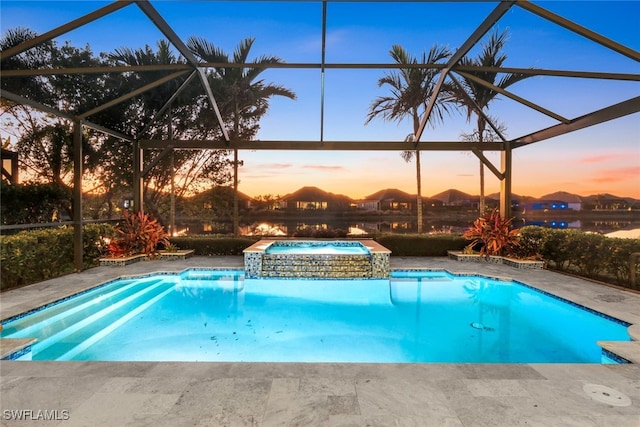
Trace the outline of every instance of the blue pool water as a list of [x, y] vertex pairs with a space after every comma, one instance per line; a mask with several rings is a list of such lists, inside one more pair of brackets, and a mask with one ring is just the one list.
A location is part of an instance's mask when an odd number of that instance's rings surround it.
[[629, 340], [627, 324], [567, 303], [521, 284], [473, 276], [454, 276], [444, 272], [394, 271], [390, 280], [245, 280], [240, 271], [188, 270], [178, 275], [158, 275], [116, 281], [51, 306], [3, 323], [2, 337], [34, 337], [38, 339], [26, 357], [36, 360], [182, 361], [318, 362], [457, 363], [606, 363], [597, 341]]

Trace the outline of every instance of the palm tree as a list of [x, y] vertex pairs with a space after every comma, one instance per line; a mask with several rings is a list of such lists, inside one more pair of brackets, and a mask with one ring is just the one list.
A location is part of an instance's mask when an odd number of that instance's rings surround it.
[[[4, 57], [0, 58], [1, 65], [3, 70], [36, 69], [45, 68], [51, 64], [52, 50], [57, 49], [54, 42], [49, 41], [38, 45], [21, 53], [8, 58]], [[0, 83], [2, 90], [10, 91], [16, 94], [32, 98], [44, 104], [50, 104], [55, 97], [46, 81], [41, 78], [33, 76], [24, 76], [19, 78], [2, 79]], [[5, 51], [22, 43], [37, 37], [37, 33], [27, 28], [17, 27], [18, 28], [8, 29], [0, 41], [0, 52]], [[10, 108], [14, 103], [2, 98], [0, 100], [3, 110]]]
[[[453, 91], [459, 102], [466, 109], [467, 115], [467, 122], [471, 120], [472, 115], [476, 114], [476, 127], [473, 140], [480, 143], [495, 140], [496, 133], [487, 128], [487, 117], [483, 110], [488, 110], [489, 105], [497, 96], [499, 92], [480, 83], [476, 78], [504, 90], [515, 83], [530, 76], [519, 73], [500, 73], [502, 77], [498, 78], [498, 72], [494, 71], [473, 70], [464, 72], [471, 77], [462, 74], [463, 80], [461, 89], [465, 92]], [[483, 46], [477, 58], [462, 58], [458, 64], [462, 67], [491, 67], [496, 68], [501, 67], [507, 58], [506, 54], [502, 51], [508, 37], [507, 30], [498, 35], [498, 31], [494, 31], [489, 39]], [[480, 204], [479, 208], [481, 215], [485, 210], [484, 175], [484, 164], [480, 160]], [[497, 131], [500, 132], [500, 126]]]
[[[106, 116], [102, 116], [101, 120], [117, 120], [111, 128], [122, 130], [125, 134], [140, 135], [144, 129], [145, 135], [160, 137], [165, 130], [178, 137], [205, 138], [212, 132], [201, 124], [203, 120], [200, 112], [207, 109], [196, 99], [202, 92], [200, 88], [196, 91], [194, 83], [172, 102], [169, 114], [171, 118], [169, 125], [160, 120], [149, 123], [144, 117], [153, 117], [182, 84], [187, 77], [183, 76], [165, 83], [136, 97], [127, 103], [123, 103], [108, 111]], [[169, 224], [174, 224], [173, 203], [175, 196], [181, 197], [200, 180], [224, 180], [226, 174], [222, 171], [227, 165], [226, 159], [214, 150], [175, 150], [168, 156], [162, 157], [157, 167], [146, 175], [144, 192], [147, 209], [161, 219], [168, 209]], [[148, 45], [141, 49], [133, 49], [125, 47], [116, 49], [107, 57], [116, 64], [137, 65], [164, 65], [185, 63], [183, 59], [174, 54], [168, 41], [159, 40], [155, 49]], [[166, 76], [167, 71], [153, 71], [142, 73], [127, 73], [117, 83], [117, 87], [112, 89], [115, 94], [120, 92], [125, 93]], [[103, 144], [104, 156], [118, 159], [107, 174], [114, 179], [119, 179], [124, 174], [131, 181], [131, 171], [127, 168], [121, 168], [121, 157], [107, 155], [110, 151], [119, 150], [119, 143]], [[171, 187], [170, 199], [167, 207], [166, 193], [158, 190]], [[175, 176], [180, 176], [177, 190]], [[126, 154], [132, 156], [133, 152], [129, 149]]]
[[[273, 96], [284, 96], [296, 100], [296, 94], [283, 86], [267, 83], [262, 80], [256, 80], [265, 69], [264, 65], [283, 63], [281, 59], [275, 56], [261, 56], [250, 63], [260, 66], [246, 68], [217, 66], [210, 75], [211, 85], [219, 105], [223, 117], [228, 117], [232, 125], [230, 137], [237, 140], [250, 140], [255, 137], [259, 128], [259, 120], [267, 112], [269, 105], [269, 99]], [[241, 41], [234, 52], [232, 58], [222, 50], [205, 39], [194, 37], [190, 37], [187, 43], [190, 50], [203, 61], [218, 63], [248, 63], [249, 54], [255, 38], [247, 38]], [[238, 235], [238, 167], [241, 163], [238, 159], [238, 150], [234, 148], [233, 173], [234, 201], [234, 234]]]
[[[452, 100], [444, 91], [438, 94], [434, 94], [440, 71], [433, 67], [414, 67], [419, 64], [427, 65], [441, 63], [452, 55], [445, 47], [433, 46], [428, 53], [423, 52], [420, 61], [415, 57], [411, 55], [400, 45], [393, 45], [390, 54], [394, 61], [401, 66], [406, 66], [390, 72], [378, 80], [378, 87], [388, 85], [391, 91], [390, 95], [378, 97], [371, 103], [365, 124], [369, 123], [374, 117], [381, 117], [385, 120], [400, 122], [407, 118], [411, 120], [414, 131], [405, 137], [406, 142], [413, 143], [417, 132], [420, 126], [420, 119], [433, 96], [439, 97], [429, 118], [431, 124], [438, 120], [442, 121], [445, 113], [449, 112], [448, 102]], [[415, 156], [416, 162], [417, 204], [417, 221], [418, 233], [422, 233], [422, 209], [420, 153], [418, 149], [404, 151], [401, 155], [405, 161], [410, 162]]]

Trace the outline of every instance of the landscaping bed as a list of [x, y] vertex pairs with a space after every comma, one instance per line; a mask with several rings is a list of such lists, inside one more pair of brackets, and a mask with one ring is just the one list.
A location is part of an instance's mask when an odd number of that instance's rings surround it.
[[467, 254], [457, 251], [448, 251], [448, 258], [460, 262], [468, 262], [485, 263], [504, 264], [519, 269], [544, 269], [545, 265], [543, 261], [531, 260], [525, 260], [493, 255], [487, 256], [479, 254]]
[[[130, 255], [132, 256], [113, 258], [115, 257], [107, 258], [100, 258], [100, 266], [124, 266], [141, 261], [153, 260], [154, 258], [145, 254]], [[194, 255], [194, 250], [188, 249], [190, 250], [164, 251], [160, 251], [156, 254], [155, 259], [165, 260], [183, 260]]]

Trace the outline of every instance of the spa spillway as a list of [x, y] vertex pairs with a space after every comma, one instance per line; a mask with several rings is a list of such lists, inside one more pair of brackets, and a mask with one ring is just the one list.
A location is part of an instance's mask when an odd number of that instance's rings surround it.
[[244, 250], [244, 257], [245, 277], [249, 279], [260, 278], [312, 278], [327, 279], [336, 278], [366, 278], [385, 279], [389, 277], [390, 265], [390, 251], [371, 239], [359, 240], [275, 240], [263, 239]]

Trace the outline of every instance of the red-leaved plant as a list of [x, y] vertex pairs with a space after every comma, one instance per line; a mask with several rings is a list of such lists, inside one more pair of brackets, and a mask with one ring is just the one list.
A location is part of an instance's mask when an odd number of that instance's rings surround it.
[[143, 212], [133, 213], [125, 212], [124, 219], [122, 223], [116, 228], [116, 238], [111, 241], [109, 245], [109, 251], [112, 257], [121, 257], [128, 256], [140, 253], [154, 257], [157, 255], [157, 247], [160, 242], [168, 246], [168, 235], [162, 225], [149, 214], [144, 214]]
[[474, 221], [473, 227], [472, 225], [464, 232], [463, 237], [472, 242], [466, 247], [470, 249], [481, 245], [480, 254], [487, 256], [492, 255], [502, 255], [509, 247], [518, 246], [518, 240], [519, 230], [510, 228], [513, 218], [503, 219], [497, 209], [494, 210], [487, 212]]

